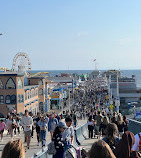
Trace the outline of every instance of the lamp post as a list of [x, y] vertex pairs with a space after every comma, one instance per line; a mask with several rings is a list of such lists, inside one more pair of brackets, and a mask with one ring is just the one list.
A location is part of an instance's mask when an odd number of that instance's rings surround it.
[[119, 86], [118, 75], [118, 71], [117, 74], [117, 93], [116, 104], [116, 108], [118, 114], [119, 112], [120, 101], [119, 96]]
[[72, 93], [73, 97], [72, 95], [73, 103], [71, 104], [74, 104], [74, 90], [73, 86], [74, 84], [74, 80], [72, 78]]
[[70, 111], [70, 88], [69, 90], [69, 113]]
[[48, 106], [48, 84], [47, 86], [48, 82], [47, 81], [46, 88], [46, 109], [45, 109], [47, 113], [49, 110], [50, 110]]

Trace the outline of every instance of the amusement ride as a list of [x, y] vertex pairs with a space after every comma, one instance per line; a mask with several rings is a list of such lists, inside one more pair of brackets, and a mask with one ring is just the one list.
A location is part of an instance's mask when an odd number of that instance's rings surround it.
[[26, 75], [24, 76], [29, 76], [30, 75], [31, 67], [31, 62], [29, 57], [26, 53], [22, 52], [20, 52], [16, 54], [13, 60], [12, 71], [22, 73]]

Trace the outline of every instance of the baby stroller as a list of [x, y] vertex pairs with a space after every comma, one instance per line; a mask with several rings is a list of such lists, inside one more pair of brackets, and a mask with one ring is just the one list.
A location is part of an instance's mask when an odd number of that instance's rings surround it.
[[87, 153], [85, 149], [80, 147], [75, 148], [73, 145], [72, 147], [67, 150], [65, 154], [65, 157], [68, 158], [87, 158]]
[[99, 136], [99, 131], [96, 125], [94, 125], [94, 138], [97, 138], [98, 140]]

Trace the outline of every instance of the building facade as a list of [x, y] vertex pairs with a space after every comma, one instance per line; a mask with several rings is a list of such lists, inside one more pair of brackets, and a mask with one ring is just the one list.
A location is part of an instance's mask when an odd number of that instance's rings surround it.
[[0, 75], [0, 114], [4, 116], [8, 114], [7, 113], [11, 112], [16, 111], [16, 113], [25, 113], [23, 112], [27, 109], [34, 113], [35, 115], [39, 110], [39, 95], [38, 97], [39, 86], [37, 85], [28, 86], [24, 86], [24, 75], [22, 74], [17, 73], [13, 72], [1, 72]]
[[45, 84], [45, 78], [43, 77], [31, 77], [29, 78], [28, 79], [28, 85], [33, 86], [34, 85], [38, 85], [38, 90], [39, 104], [39, 110], [40, 112], [44, 112], [47, 111], [46, 108], [46, 104], [45, 103], [46, 99], [45, 90], [46, 89]]

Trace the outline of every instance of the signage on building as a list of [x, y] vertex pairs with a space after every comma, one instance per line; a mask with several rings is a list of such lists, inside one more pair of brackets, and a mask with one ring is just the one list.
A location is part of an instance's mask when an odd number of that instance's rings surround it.
[[109, 95], [106, 95], [106, 99], [109, 99]]
[[111, 103], [110, 108], [112, 111], [114, 106], [112, 104]]
[[119, 100], [121, 99], [117, 96], [116, 95], [115, 100]]
[[136, 119], [141, 119], [141, 111], [136, 111]]
[[16, 105], [7, 105], [7, 108], [10, 109], [8, 110], [12, 112], [14, 110], [15, 106]]

